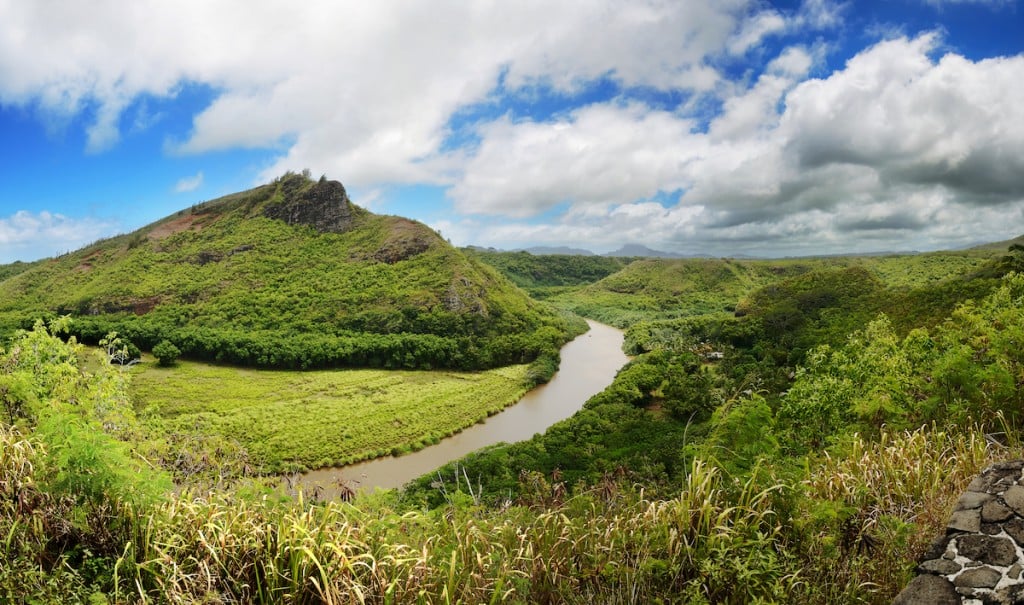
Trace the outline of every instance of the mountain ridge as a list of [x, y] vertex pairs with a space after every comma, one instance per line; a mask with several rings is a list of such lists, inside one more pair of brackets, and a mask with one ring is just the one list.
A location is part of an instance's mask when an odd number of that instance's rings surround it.
[[430, 227], [403, 217], [374, 214], [351, 203], [341, 183], [289, 173], [269, 184], [192, 206], [125, 235], [114, 237], [33, 266], [0, 283], [0, 326], [24, 327], [43, 309], [52, 314], [73, 315], [78, 337], [94, 342], [114, 330], [145, 349], [164, 339], [173, 341], [186, 355], [249, 365], [283, 367], [369, 366], [396, 367], [487, 367], [529, 361], [554, 350], [576, 330], [564, 316], [526, 296], [497, 271], [455, 249]]

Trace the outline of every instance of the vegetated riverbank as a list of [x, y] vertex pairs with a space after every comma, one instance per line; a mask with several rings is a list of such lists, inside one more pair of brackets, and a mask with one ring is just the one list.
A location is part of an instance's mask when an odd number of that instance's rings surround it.
[[517, 365], [480, 372], [355, 370], [291, 371], [258, 370], [181, 361], [173, 368], [162, 368], [151, 362], [136, 365], [131, 390], [137, 409], [153, 411], [144, 415], [146, 424], [156, 433], [209, 442], [235, 443], [247, 453], [247, 464], [259, 474], [274, 474], [353, 463], [366, 459], [418, 450], [474, 424], [516, 402], [529, 388], [528, 365]]
[[561, 363], [558, 371], [550, 381], [529, 391], [517, 402], [485, 420], [419, 451], [397, 457], [382, 457], [341, 468], [328, 468], [311, 471], [291, 479], [293, 487], [302, 487], [306, 492], [329, 496], [338, 494], [340, 490], [355, 488], [371, 491], [376, 488], [396, 488], [420, 476], [476, 450], [502, 442], [513, 442], [527, 439], [546, 430], [555, 423], [568, 418], [581, 409], [586, 401], [609, 385], [617, 372], [629, 359], [622, 351], [624, 336], [619, 329], [588, 320], [590, 330], [567, 344], [560, 351]]

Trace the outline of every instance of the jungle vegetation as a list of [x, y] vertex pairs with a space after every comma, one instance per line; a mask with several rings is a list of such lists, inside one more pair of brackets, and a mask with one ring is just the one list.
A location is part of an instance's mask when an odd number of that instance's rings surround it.
[[[191, 302], [167, 285], [158, 303], [142, 314], [105, 307], [143, 299], [133, 283], [82, 308], [60, 306], [91, 288], [91, 277], [61, 276], [81, 266], [86, 251], [42, 264], [2, 280], [9, 332], [0, 361], [0, 601], [88, 603], [181, 602], [236, 603], [888, 603], [911, 577], [915, 558], [940, 531], [965, 485], [988, 463], [1024, 455], [1020, 434], [1024, 372], [1024, 249], [1009, 247], [909, 256], [767, 260], [628, 260], [613, 273], [599, 261], [499, 258], [454, 251], [438, 238], [430, 243], [487, 292], [508, 293], [496, 303], [477, 291], [489, 312], [463, 315], [451, 310], [400, 314], [390, 332], [362, 313], [386, 304], [357, 293], [329, 294], [336, 324], [322, 310], [295, 312], [296, 301], [262, 312], [265, 291], [250, 296], [241, 334], [269, 346], [263, 350], [194, 311], [225, 320], [245, 310], [217, 294], [231, 285], [205, 281]], [[375, 397], [402, 398], [438, 372], [258, 372], [245, 366], [196, 363], [205, 358], [286, 367], [319, 367], [310, 352], [348, 338], [454, 338], [468, 366], [511, 366], [472, 376], [490, 391], [530, 384], [528, 359], [557, 363], [549, 354], [573, 331], [569, 310], [625, 327], [632, 361], [576, 415], [529, 441], [488, 447], [397, 490], [324, 503], [308, 495], [291, 498], [251, 473], [254, 452], [269, 459], [300, 443], [273, 442], [252, 429], [285, 412], [257, 404], [279, 387], [295, 393], [291, 408], [322, 405], [324, 391], [350, 389], [359, 408]], [[346, 234], [325, 233], [262, 216], [249, 191], [186, 216], [211, 216], [209, 226], [165, 236], [200, 239], [228, 220], [232, 248], [254, 242], [254, 247], [200, 268], [274, 244], [251, 239], [256, 224], [313, 252], [326, 240], [343, 247]], [[168, 254], [149, 234], [93, 249], [123, 260]], [[165, 368], [148, 361], [133, 366], [129, 342], [148, 349], [168, 340], [183, 356]], [[237, 400], [189, 401], [188, 385], [205, 379], [232, 383]], [[529, 299], [505, 277], [536, 264], [533, 283], [561, 313]], [[348, 279], [410, 262], [402, 284], [417, 283], [419, 253], [405, 260], [364, 265]], [[380, 366], [407, 367], [402, 357], [375, 343]], [[185, 318], [145, 337], [145, 325], [162, 326], [164, 305]], [[295, 363], [260, 363], [274, 351], [296, 351]], [[190, 430], [203, 423], [228, 427], [220, 432]], [[25, 325], [31, 309], [51, 319]], [[420, 404], [435, 410], [455, 394]], [[205, 349], [180, 335], [193, 330]], [[176, 261], [213, 246], [210, 239]], [[310, 320], [342, 327], [309, 329]], [[285, 467], [303, 453], [276, 458]], [[114, 266], [97, 260], [96, 276]], [[164, 281], [152, 270], [139, 281]], [[323, 284], [306, 288], [317, 301]], [[309, 447], [312, 465], [324, 456]], [[281, 280], [280, 289], [304, 288]]]

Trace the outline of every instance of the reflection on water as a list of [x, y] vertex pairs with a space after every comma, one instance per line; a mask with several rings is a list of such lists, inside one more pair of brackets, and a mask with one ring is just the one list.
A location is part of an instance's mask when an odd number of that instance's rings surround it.
[[550, 382], [530, 391], [515, 405], [434, 445], [404, 456], [380, 458], [344, 467], [321, 469], [303, 474], [298, 480], [307, 492], [319, 485], [324, 495], [336, 495], [339, 482], [355, 486], [359, 489], [394, 488], [480, 448], [498, 443], [524, 440], [544, 431], [554, 423], [569, 417], [581, 408], [584, 402], [610, 384], [616, 372], [628, 359], [622, 351], [623, 333], [611, 327], [588, 320], [591, 330], [562, 347], [560, 369]]

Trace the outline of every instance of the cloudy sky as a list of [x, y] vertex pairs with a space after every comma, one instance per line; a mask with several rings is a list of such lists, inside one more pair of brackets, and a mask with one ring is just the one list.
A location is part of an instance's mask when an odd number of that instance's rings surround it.
[[266, 182], [287, 170], [308, 170], [343, 182], [355, 202], [376, 212], [409, 216], [431, 225], [456, 244], [514, 248], [561, 244], [604, 252], [629, 242], [686, 254], [782, 256], [826, 253], [955, 248], [1024, 234], [1024, 6], [1013, 0], [799, 0], [771, 2], [748, 0], [284, 1], [164, 0], [0, 0], [0, 262], [46, 257], [139, 227], [195, 203]]

